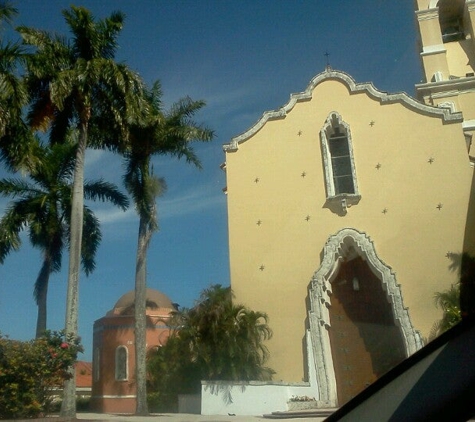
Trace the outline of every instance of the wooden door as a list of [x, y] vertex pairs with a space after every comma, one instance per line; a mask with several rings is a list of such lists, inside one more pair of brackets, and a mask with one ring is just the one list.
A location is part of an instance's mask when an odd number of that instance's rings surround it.
[[392, 367], [405, 358], [404, 346], [399, 328], [395, 325], [391, 306], [383, 289], [380, 280], [373, 273], [365, 261], [359, 257], [341, 265], [338, 275], [332, 283], [333, 294], [331, 299], [330, 314], [330, 337], [337, 387], [339, 405], [344, 404]]

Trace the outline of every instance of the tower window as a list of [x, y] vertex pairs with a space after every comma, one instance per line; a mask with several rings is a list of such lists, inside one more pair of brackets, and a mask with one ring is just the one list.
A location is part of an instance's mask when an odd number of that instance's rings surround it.
[[119, 381], [123, 381], [128, 379], [128, 349], [124, 346], [120, 346], [116, 348], [115, 355], [115, 379]]
[[439, 22], [440, 24], [443, 42], [446, 43], [465, 39], [463, 20], [464, 4], [464, 0], [440, 0], [437, 5], [439, 9]]

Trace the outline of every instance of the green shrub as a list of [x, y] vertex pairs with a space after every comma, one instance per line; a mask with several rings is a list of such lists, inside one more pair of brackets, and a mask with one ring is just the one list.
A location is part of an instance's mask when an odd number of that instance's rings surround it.
[[150, 412], [157, 413], [178, 413], [178, 398], [176, 393], [174, 394], [167, 393], [161, 392], [151, 392], [147, 394], [147, 401]]
[[0, 335], [0, 419], [27, 418], [37, 417], [49, 413], [52, 400], [51, 390], [62, 387], [64, 380], [71, 378], [68, 370], [76, 361], [78, 353], [83, 351], [79, 341], [71, 336], [65, 336], [63, 332], [53, 332], [47, 331], [41, 338], [26, 342], [11, 340]]
[[178, 394], [199, 394], [201, 390], [201, 380], [248, 381], [253, 380], [270, 380], [274, 371], [265, 366], [268, 356], [268, 351], [264, 342], [271, 338], [272, 332], [267, 323], [268, 318], [265, 313], [253, 311], [244, 306], [232, 302], [232, 292], [230, 288], [214, 285], [202, 292], [200, 299], [193, 308], [176, 312], [170, 323], [171, 332], [166, 344], [150, 351], [147, 362], [149, 402], [150, 408], [159, 411], [170, 411], [178, 406]]
[[[90, 397], [88, 396], [78, 396], [76, 400], [76, 411], [79, 412], [86, 412], [90, 411]], [[51, 403], [49, 407], [49, 414], [55, 414], [60, 412], [62, 403], [62, 399], [60, 398], [55, 398]]]
[[90, 410], [90, 397], [78, 397], [76, 400], [76, 410], [79, 412], [86, 412]]

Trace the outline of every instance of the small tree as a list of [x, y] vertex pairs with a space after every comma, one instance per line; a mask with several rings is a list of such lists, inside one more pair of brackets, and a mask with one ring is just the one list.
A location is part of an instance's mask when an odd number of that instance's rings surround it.
[[47, 414], [53, 398], [52, 391], [57, 388], [61, 388], [65, 380], [70, 377], [68, 368], [75, 363], [78, 353], [83, 351], [78, 338], [71, 336], [65, 336], [63, 332], [54, 332], [46, 331], [43, 337], [27, 342], [16, 341], [0, 336], [0, 419], [27, 418], [32, 418]]
[[443, 311], [442, 319], [433, 324], [428, 340], [432, 340], [436, 337], [459, 323], [462, 319], [475, 314], [475, 258], [464, 251], [464, 253], [449, 253], [448, 258], [452, 261], [449, 267], [450, 270], [458, 273], [459, 282], [450, 286], [450, 288], [444, 291], [434, 293], [434, 299], [435, 305]]
[[454, 326], [461, 321], [462, 317], [460, 306], [460, 284], [452, 285], [450, 288], [442, 292], [436, 292], [434, 295], [434, 300], [436, 307], [442, 309], [443, 313], [442, 318], [433, 325], [428, 339], [431, 340]]
[[149, 357], [149, 390], [153, 393], [152, 397], [161, 405], [166, 404], [170, 407], [175, 402], [178, 393], [196, 393], [200, 391], [201, 380], [220, 380], [235, 381], [270, 380], [275, 371], [265, 366], [268, 356], [268, 351], [263, 341], [270, 339], [272, 333], [267, 323], [269, 319], [265, 313], [253, 311], [242, 305], [232, 303], [232, 292], [229, 287], [225, 288], [220, 285], [215, 285], [203, 291], [197, 304], [193, 308], [177, 313], [172, 320], [174, 330], [166, 345], [153, 352]]

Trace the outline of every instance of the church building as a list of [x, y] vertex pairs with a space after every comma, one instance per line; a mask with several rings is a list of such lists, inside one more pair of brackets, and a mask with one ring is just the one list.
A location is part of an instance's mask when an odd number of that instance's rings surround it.
[[[129, 291], [118, 300], [111, 311], [101, 318], [95, 321], [93, 331], [93, 365], [91, 403], [91, 408], [102, 413], [112, 412], [119, 413], [135, 413], [136, 407], [136, 400], [134, 324], [135, 291]], [[169, 322], [172, 314], [177, 308], [166, 295], [156, 290], [147, 289], [146, 298], [146, 336], [147, 350], [165, 345], [170, 333], [170, 327]]]
[[268, 314], [274, 337], [267, 343], [270, 353], [269, 366], [277, 372], [273, 379], [291, 382], [308, 381], [309, 373], [315, 373], [321, 406], [341, 406], [392, 367], [422, 347], [442, 312], [434, 306], [434, 293], [446, 290], [459, 279], [455, 268], [463, 251], [475, 254], [475, 212], [473, 195], [475, 111], [475, 0], [417, 0], [416, 16], [421, 42], [421, 56], [425, 81], [416, 85], [416, 99], [404, 93], [387, 94], [370, 83], [359, 83], [346, 73], [328, 67], [312, 79], [304, 91], [290, 96], [289, 102], [280, 109], [264, 113], [257, 123], [225, 145], [225, 161], [231, 283], [237, 302]]

